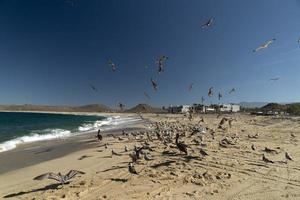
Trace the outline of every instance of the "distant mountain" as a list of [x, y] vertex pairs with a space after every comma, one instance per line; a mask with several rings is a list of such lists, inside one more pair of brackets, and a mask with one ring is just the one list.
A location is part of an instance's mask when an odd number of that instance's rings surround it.
[[100, 104], [93, 104], [82, 106], [56, 106], [38, 105], [25, 104], [23, 105], [0, 105], [0, 110], [5, 111], [35, 111], [54, 112], [112, 112], [112, 109], [104, 105]]
[[126, 110], [125, 111], [125, 112], [132, 113], [166, 113], [166, 111], [160, 108], [156, 108], [151, 106], [147, 104], [139, 104], [134, 107], [130, 109]]
[[268, 102], [240, 102], [239, 105], [243, 108], [260, 108], [268, 104]]

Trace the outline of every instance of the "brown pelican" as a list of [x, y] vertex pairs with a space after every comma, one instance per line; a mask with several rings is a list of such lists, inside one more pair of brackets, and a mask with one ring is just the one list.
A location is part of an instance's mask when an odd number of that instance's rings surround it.
[[177, 133], [176, 136], [176, 140], [175, 140], [177, 148], [182, 152], [184, 152], [187, 156], [188, 153], [187, 148], [188, 146], [182, 142], [178, 142], [179, 137], [179, 133]]
[[289, 152], [285, 152], [285, 158], [291, 161], [293, 161], [293, 158], [287, 153]]
[[133, 164], [134, 163], [129, 163], [128, 168], [129, 172], [132, 174], [138, 175], [138, 174]]
[[113, 63], [112, 59], [108, 59], [108, 61], [107, 62], [110, 67], [111, 67], [113, 72], [117, 71], [116, 70], [116, 66], [115, 63]]
[[152, 86], [155, 91], [157, 91], [158, 83], [157, 85], [156, 81], [154, 81], [151, 77], [151, 80]]
[[213, 87], [210, 87], [208, 93], [209, 98], [210, 97], [213, 96]]
[[262, 159], [262, 160], [267, 163], [275, 163], [273, 161], [265, 157], [264, 153]]
[[262, 44], [257, 48], [252, 51], [255, 52], [256, 52], [266, 48], [268, 48], [268, 46], [272, 44], [276, 39], [274, 38], [270, 40], [269, 40]]
[[33, 180], [39, 180], [48, 179], [52, 179], [57, 181], [61, 183], [62, 185], [69, 182], [69, 180], [76, 176], [78, 174], [85, 174], [84, 172], [76, 170], [71, 170], [65, 175], [63, 175], [59, 172], [58, 174], [51, 172], [40, 175], [34, 178]]
[[205, 28], [209, 27], [213, 24], [214, 20], [214, 18], [210, 18], [208, 21], [201, 25], [201, 28]]

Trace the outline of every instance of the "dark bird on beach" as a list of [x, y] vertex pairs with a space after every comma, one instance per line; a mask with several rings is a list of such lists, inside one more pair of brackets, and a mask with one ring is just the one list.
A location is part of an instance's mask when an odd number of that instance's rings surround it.
[[208, 21], [201, 25], [201, 28], [205, 28], [209, 27], [213, 24], [214, 20], [214, 18], [210, 18]]
[[252, 143], [251, 148], [254, 152], [256, 149], [255, 145], [253, 144]]
[[191, 83], [189, 86], [188, 91], [190, 92], [193, 88], [194, 83]]
[[52, 172], [43, 174], [38, 176], [33, 179], [34, 180], [35, 180], [52, 179], [57, 181], [61, 183], [62, 185], [69, 182], [69, 180], [70, 180], [78, 174], [85, 174], [84, 172], [76, 170], [70, 170], [66, 175], [62, 175], [60, 172], [57, 174]]
[[274, 38], [270, 40], [269, 40], [262, 44], [257, 48], [252, 51], [255, 52], [256, 52], [269, 47], [269, 45], [270, 45], [277, 39]]
[[182, 142], [180, 142], [178, 141], [179, 137], [179, 133], [176, 134], [176, 138], [175, 142], [177, 147], [180, 151], [185, 153], [187, 156], [188, 153], [187, 148], [188, 146]]
[[96, 92], [98, 92], [98, 90], [94, 85], [90, 84], [89, 84], [91, 89]]
[[275, 163], [273, 161], [265, 157], [264, 153], [262, 159], [262, 160], [267, 163]]
[[233, 88], [229, 91], [229, 95], [230, 94], [236, 91], [235, 88]]
[[126, 144], [125, 147], [125, 152], [128, 152], [128, 148]]
[[281, 78], [277, 77], [275, 78], [271, 78], [268, 80], [273, 81], [277, 81]]
[[133, 164], [134, 163], [129, 163], [128, 168], [129, 172], [132, 174], [138, 175], [138, 174]]
[[102, 141], [103, 138], [101, 134], [100, 133], [100, 129], [99, 129], [96, 136], [98, 140], [98, 141]]
[[108, 144], [106, 142], [105, 144], [105, 149], [109, 148], [108, 147]]
[[208, 153], [201, 148], [200, 149], [200, 154], [203, 156], [208, 156]]
[[213, 87], [210, 87], [208, 91], [208, 96], [211, 97], [213, 96]]
[[219, 101], [222, 97], [222, 95], [219, 91], [218, 97]]
[[114, 72], [116, 71], [116, 67], [117, 67], [115, 63], [113, 63], [112, 59], [108, 59], [107, 64], [108, 62], [108, 64], [112, 69], [113, 73]]
[[158, 83], [157, 85], [156, 81], [154, 81], [151, 77], [151, 80], [152, 86], [155, 91], [157, 91]]
[[151, 99], [151, 97], [145, 92], [144, 91], [144, 96], [149, 99]]
[[293, 158], [287, 153], [289, 152], [285, 152], [285, 158], [288, 160], [293, 161]]

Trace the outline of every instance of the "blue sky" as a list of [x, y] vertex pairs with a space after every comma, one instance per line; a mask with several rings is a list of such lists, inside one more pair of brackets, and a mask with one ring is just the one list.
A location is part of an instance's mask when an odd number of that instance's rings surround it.
[[[127, 107], [143, 102], [158, 106], [176, 104], [187, 104], [200, 101], [202, 95], [209, 102], [219, 103], [217, 97], [207, 98], [208, 87], [213, 86], [216, 95], [219, 91], [223, 94], [222, 102], [258, 101], [281, 102], [291, 102], [300, 101], [299, 87], [300, 83], [300, 45], [297, 41], [300, 36], [300, 1], [292, 0], [287, 1], [277, 0], [229, 0], [225, 1], [211, 0], [191, 0], [187, 1], [177, 0], [110, 0], [105, 1], [91, 0], [74, 0], [74, 7], [62, 0], [0, 0], [0, 104], [19, 104], [80, 105], [94, 103], [102, 103], [113, 107], [122, 101]], [[158, 55], [165, 55], [169, 57], [166, 63], [165, 72], [158, 74], [155, 60]], [[275, 37], [275, 42], [266, 49], [253, 54], [252, 50], [264, 42]], [[216, 18], [214, 24], [205, 30], [200, 25], [212, 17]], [[117, 71], [113, 73], [106, 62], [109, 57], [117, 64]], [[159, 83], [158, 92], [153, 92], [150, 81], [151, 76]], [[236, 93], [228, 96], [228, 92], [232, 87], [236, 87]], [[89, 88], [89, 84], [95, 85], [99, 91], [95, 92]], [[276, 83], [268, 80], [274, 77], [281, 77]], [[189, 83], [194, 83], [193, 91], [188, 92]], [[151, 101], [144, 97], [144, 92], [151, 96]]]

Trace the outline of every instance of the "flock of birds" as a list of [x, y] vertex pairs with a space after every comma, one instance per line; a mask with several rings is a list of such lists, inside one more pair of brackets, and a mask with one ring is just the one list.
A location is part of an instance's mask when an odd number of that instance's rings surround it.
[[[209, 156], [208, 152], [205, 148], [207, 147], [206, 138], [210, 137], [213, 141], [215, 139], [216, 130], [224, 132], [233, 127], [233, 122], [238, 120], [231, 117], [222, 117], [222, 118], [215, 129], [205, 126], [204, 118], [200, 116], [200, 120], [194, 118], [193, 123], [181, 123], [181, 121], [172, 122], [164, 121], [153, 122], [148, 126], [149, 130], [133, 132], [127, 132], [123, 130], [121, 135], [107, 135], [107, 137], [111, 137], [118, 141], [138, 141], [140, 145], [133, 148], [130, 153], [130, 149], [125, 142], [124, 151], [129, 157], [130, 161], [128, 161], [128, 172], [133, 175], [137, 175], [140, 173], [136, 170], [135, 166], [139, 164], [141, 160], [150, 161], [156, 159], [151, 154], [151, 152], [158, 152], [156, 148], [159, 146], [165, 149], [176, 148], [179, 152], [178, 156], [188, 156], [196, 151], [191, 147], [196, 145], [198, 150], [198, 155], [203, 158]], [[69, 182], [74, 177], [79, 174], [82, 175], [86, 173], [84, 172], [76, 170], [70, 170], [67, 174], [55, 173], [51, 172], [40, 175], [34, 178], [34, 180], [38, 180], [51, 179], [56, 181], [63, 185]], [[235, 135], [233, 136], [225, 136], [220, 139], [218, 143], [221, 148], [226, 148], [238, 144], [239, 137]], [[262, 160], [265, 164], [279, 162], [279, 161], [271, 161], [263, 152], [262, 156]], [[282, 163], [286, 163], [289, 161], [294, 161], [291, 155], [287, 152], [285, 152], [285, 161], [280, 161]], [[277, 150], [266, 147], [261, 150], [267, 153], [277, 153]], [[124, 154], [117, 152], [111, 147], [111, 157], [116, 156], [123, 156]], [[99, 129], [96, 138], [101, 144], [104, 140]], [[259, 134], [254, 135], [248, 135], [248, 138], [259, 138]], [[111, 144], [107, 143], [104, 143], [104, 148], [108, 149]], [[254, 151], [258, 151], [253, 143], [250, 148]], [[191, 142], [186, 143], [183, 138]], [[221, 116], [218, 114], [217, 119]]]

